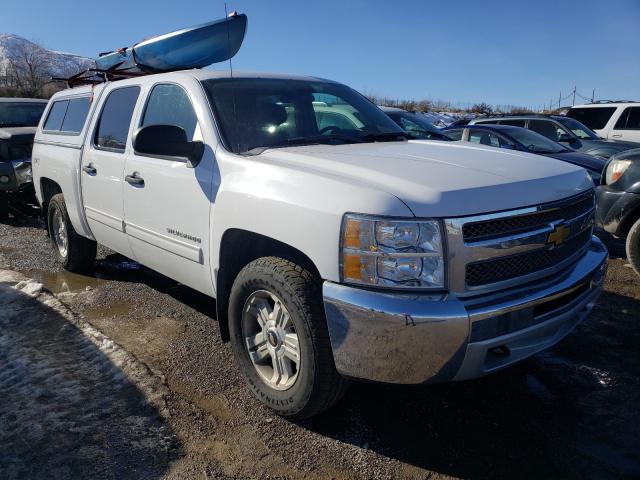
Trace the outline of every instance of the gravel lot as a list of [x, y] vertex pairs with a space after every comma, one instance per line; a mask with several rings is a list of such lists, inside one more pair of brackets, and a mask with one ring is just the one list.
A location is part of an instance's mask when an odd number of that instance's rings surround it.
[[[45, 293], [0, 275], [0, 478], [70, 478], [339, 478], [637, 478], [640, 474], [640, 354], [640, 280], [620, 257], [620, 244], [609, 242], [612, 255], [605, 291], [591, 317], [558, 346], [515, 367], [483, 379], [458, 384], [404, 389], [356, 383], [337, 407], [313, 420], [295, 423], [274, 416], [251, 397], [234, 365], [230, 346], [219, 339], [212, 300], [107, 250], [99, 249], [99, 261], [91, 277], [61, 272], [53, 262], [47, 238], [37, 218], [25, 218], [0, 225], [0, 269], [16, 271], [44, 285]], [[103, 349], [110, 338], [127, 363]]]

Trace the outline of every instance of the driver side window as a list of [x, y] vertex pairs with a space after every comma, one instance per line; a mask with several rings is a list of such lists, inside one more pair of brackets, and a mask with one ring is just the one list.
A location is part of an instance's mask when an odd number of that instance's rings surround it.
[[529, 129], [544, 136], [549, 139], [553, 141], [558, 142], [562, 134], [566, 133], [554, 123], [550, 121], [544, 120], [529, 120]]
[[191, 103], [186, 93], [182, 87], [172, 84], [159, 84], [154, 86], [149, 96], [142, 121], [140, 127], [151, 125], [172, 125], [180, 127], [184, 129], [189, 140], [200, 140], [194, 136], [199, 135], [197, 118]]

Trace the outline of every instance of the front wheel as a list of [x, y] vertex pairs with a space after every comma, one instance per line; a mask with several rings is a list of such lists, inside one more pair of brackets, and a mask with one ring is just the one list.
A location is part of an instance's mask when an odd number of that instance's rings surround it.
[[76, 233], [69, 219], [63, 194], [56, 194], [51, 199], [48, 206], [47, 217], [47, 223], [52, 246], [58, 262], [65, 269], [72, 272], [77, 272], [85, 270], [93, 266], [96, 256], [97, 246], [96, 242], [81, 236]]
[[626, 251], [627, 257], [630, 263], [638, 275], [640, 275], [640, 218], [633, 224], [627, 236], [626, 243]]
[[327, 409], [337, 402], [346, 389], [347, 381], [338, 374], [335, 368], [321, 297], [321, 282], [313, 274], [291, 261], [276, 257], [264, 257], [249, 263], [238, 275], [231, 290], [229, 306], [229, 327], [236, 360], [253, 394], [261, 401], [280, 415], [296, 419], [308, 418]]

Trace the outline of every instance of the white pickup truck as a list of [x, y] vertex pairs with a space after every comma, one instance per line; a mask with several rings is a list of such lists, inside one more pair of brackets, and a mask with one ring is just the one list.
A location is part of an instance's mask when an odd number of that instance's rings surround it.
[[216, 299], [220, 335], [232, 342], [237, 363], [256, 397], [281, 415], [296, 418], [310, 417], [334, 404], [352, 378], [400, 385], [465, 380], [488, 374], [555, 344], [589, 313], [600, 291], [606, 269], [607, 249], [592, 235], [595, 190], [586, 170], [553, 159], [457, 142], [407, 141], [405, 132], [363, 96], [341, 84], [317, 78], [261, 74], [235, 74], [195, 70], [152, 75], [65, 90], [53, 96], [37, 131], [33, 155], [34, 180], [56, 257], [69, 270], [91, 269], [99, 243]]

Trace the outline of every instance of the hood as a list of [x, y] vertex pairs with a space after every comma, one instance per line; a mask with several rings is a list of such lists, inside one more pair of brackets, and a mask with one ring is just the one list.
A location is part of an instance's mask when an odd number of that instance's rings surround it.
[[14, 137], [25, 136], [31, 135], [32, 137], [36, 134], [37, 127], [7, 127], [5, 128], [0, 128], [0, 140], [6, 140], [10, 139]]
[[599, 157], [583, 153], [572, 151], [564, 152], [549, 154], [547, 156], [571, 163], [601, 173], [607, 161], [606, 159]]
[[321, 145], [280, 148], [265, 151], [260, 156], [260, 160], [325, 176], [392, 194], [403, 202], [419, 217], [446, 217], [470, 215], [523, 207], [553, 201], [574, 195], [593, 187], [592, 181], [584, 169], [551, 158], [525, 153], [457, 142], [409, 141], [331, 146]]
[[580, 139], [587, 147], [592, 148], [598, 146], [604, 146], [608, 149], [615, 148], [619, 148], [620, 151], [632, 148], [640, 148], [640, 143], [600, 138], [602, 139]]

